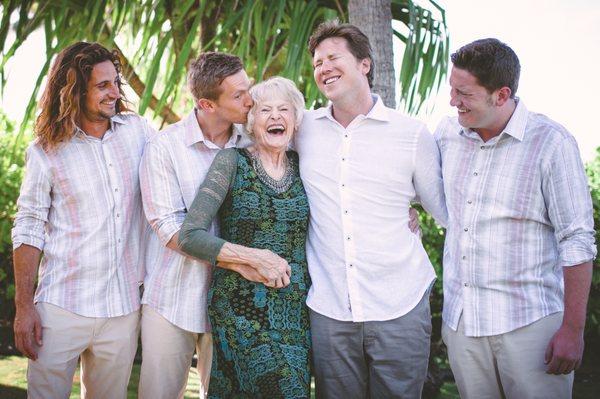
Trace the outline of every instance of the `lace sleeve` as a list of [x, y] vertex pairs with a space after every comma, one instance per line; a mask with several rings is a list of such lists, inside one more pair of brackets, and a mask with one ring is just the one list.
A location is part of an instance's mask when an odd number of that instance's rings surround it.
[[234, 181], [237, 167], [238, 152], [234, 149], [227, 149], [219, 152], [215, 158], [186, 216], [180, 231], [178, 244], [181, 250], [187, 254], [197, 258], [206, 260], [214, 264], [219, 253], [226, 241], [209, 233], [210, 226]]

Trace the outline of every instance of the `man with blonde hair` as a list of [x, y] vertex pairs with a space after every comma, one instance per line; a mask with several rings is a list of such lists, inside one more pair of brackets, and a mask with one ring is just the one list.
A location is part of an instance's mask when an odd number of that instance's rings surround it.
[[[152, 131], [144, 119], [126, 111], [121, 88], [120, 67], [117, 55], [96, 43], [79, 42], [60, 52], [53, 65], [40, 104], [41, 111], [35, 125], [36, 139], [27, 150], [26, 172], [18, 201], [18, 210], [12, 232], [16, 293], [15, 341], [18, 349], [29, 358], [27, 377], [29, 398], [69, 398], [75, 367], [81, 358], [82, 397], [125, 398], [139, 331], [139, 275], [142, 259], [142, 238], [146, 224], [143, 217], [138, 179], [138, 166], [146, 140]], [[37, 288], [33, 296], [38, 267]]]
[[[150, 140], [146, 147], [140, 169], [140, 175], [145, 214], [154, 232], [149, 239], [147, 271], [144, 284], [145, 290], [142, 300], [142, 362], [139, 391], [141, 398], [181, 398], [184, 392], [192, 358], [195, 350], [198, 357], [197, 366], [200, 378], [200, 397], [205, 397], [208, 389], [212, 355], [212, 342], [207, 314], [207, 296], [212, 274], [212, 264], [185, 255], [177, 248], [178, 234], [187, 212], [216, 155], [221, 149], [246, 146], [250, 143], [240, 124], [245, 123], [252, 104], [249, 89], [251, 84], [238, 56], [215, 52], [205, 52], [192, 62], [188, 74], [188, 85], [194, 100], [194, 109], [187, 117], [163, 130]], [[264, 282], [266, 268], [219, 263], [218, 266], [234, 270], [251, 280]], [[287, 271], [280, 267], [278, 276], [283, 277]], [[210, 231], [215, 234], [219, 231], [214, 225]]]

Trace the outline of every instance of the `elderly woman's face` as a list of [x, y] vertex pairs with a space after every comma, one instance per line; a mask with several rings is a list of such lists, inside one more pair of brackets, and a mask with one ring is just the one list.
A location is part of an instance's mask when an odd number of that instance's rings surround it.
[[282, 99], [275, 99], [255, 103], [253, 132], [257, 146], [263, 147], [272, 150], [286, 150], [291, 140], [295, 130], [295, 112], [292, 104]]

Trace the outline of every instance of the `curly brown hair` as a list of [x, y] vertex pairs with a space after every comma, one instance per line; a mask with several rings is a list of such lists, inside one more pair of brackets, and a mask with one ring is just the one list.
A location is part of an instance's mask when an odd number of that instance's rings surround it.
[[[57, 56], [51, 68], [46, 85], [39, 104], [41, 111], [36, 120], [34, 130], [40, 145], [46, 150], [55, 149], [59, 144], [68, 140], [74, 135], [78, 121], [84, 108], [85, 97], [84, 97], [93, 67], [97, 64], [106, 61], [111, 61], [120, 77], [121, 66], [117, 51], [110, 51], [98, 43], [77, 42], [61, 51]], [[118, 85], [121, 98], [116, 101], [116, 112], [120, 113], [129, 110], [126, 105], [126, 101], [120, 79]]]

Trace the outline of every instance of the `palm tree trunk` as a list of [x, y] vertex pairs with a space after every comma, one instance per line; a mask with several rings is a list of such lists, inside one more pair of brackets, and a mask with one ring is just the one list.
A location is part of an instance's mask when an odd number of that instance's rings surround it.
[[373, 51], [373, 55], [375, 63], [375, 76], [373, 84], [373, 92], [379, 94], [386, 106], [393, 108], [396, 106], [395, 97], [395, 76], [393, 60], [393, 46], [392, 41], [393, 35], [391, 21], [392, 21], [391, 0], [348, 0], [348, 6], [349, 22], [360, 28], [369, 38]]

